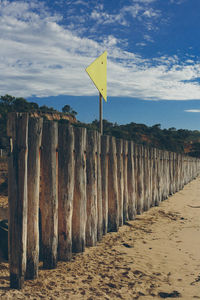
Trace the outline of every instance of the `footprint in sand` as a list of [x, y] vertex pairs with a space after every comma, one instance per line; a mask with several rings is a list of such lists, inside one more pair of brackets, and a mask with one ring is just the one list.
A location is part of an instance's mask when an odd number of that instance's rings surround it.
[[127, 248], [133, 248], [133, 246], [129, 244], [125, 243], [122, 244], [122, 245]]
[[178, 291], [174, 291], [169, 293], [167, 292], [159, 292], [158, 295], [159, 296], [162, 298], [176, 298], [181, 297], [181, 295]]

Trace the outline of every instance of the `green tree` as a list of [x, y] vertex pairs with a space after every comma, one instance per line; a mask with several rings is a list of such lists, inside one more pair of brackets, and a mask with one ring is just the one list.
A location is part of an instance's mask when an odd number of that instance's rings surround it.
[[66, 105], [62, 108], [62, 112], [65, 113], [70, 113], [71, 112], [71, 108], [70, 105]]
[[69, 106], [71, 105], [64, 105], [66, 106], [62, 107], [62, 112], [65, 113], [72, 115], [72, 116], [76, 116], [77, 114], [78, 113]]

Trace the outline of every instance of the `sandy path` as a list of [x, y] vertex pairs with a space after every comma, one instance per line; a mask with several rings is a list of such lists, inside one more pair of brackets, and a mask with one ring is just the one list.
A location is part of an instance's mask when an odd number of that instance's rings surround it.
[[0, 263], [0, 299], [85, 299], [89, 300], [96, 299], [138, 299], [142, 300], [161, 299], [168, 297], [187, 300], [194, 299], [200, 299], [200, 188], [200, 177], [189, 184], [182, 190], [165, 201], [158, 207], [153, 208], [121, 228], [118, 233], [108, 233], [97, 247], [86, 249], [85, 253], [76, 256], [71, 262], [65, 263], [59, 262], [57, 269], [48, 271], [41, 268], [39, 272], [39, 279], [25, 283], [25, 288], [21, 291], [9, 290], [8, 263]]

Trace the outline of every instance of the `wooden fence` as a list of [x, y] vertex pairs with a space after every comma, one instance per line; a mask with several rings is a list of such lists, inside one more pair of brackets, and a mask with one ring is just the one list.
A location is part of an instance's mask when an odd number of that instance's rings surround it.
[[[58, 260], [68, 261], [72, 258], [72, 253], [83, 252], [86, 246], [94, 246], [108, 232], [115, 231], [128, 220], [134, 220], [135, 216], [160, 203], [170, 195], [182, 189], [184, 185], [200, 174], [200, 160], [195, 158], [134, 144], [132, 141], [127, 141], [108, 136], [102, 136], [97, 132], [67, 124], [50, 121], [44, 121], [40, 118], [29, 118], [28, 114], [23, 113], [10, 113], [7, 130], [10, 139], [9, 172], [9, 252], [10, 274], [10, 287], [19, 289], [23, 287], [24, 279], [33, 279], [38, 277], [39, 252], [41, 247], [44, 268], [55, 268]], [[41, 220], [39, 223], [39, 210]]]

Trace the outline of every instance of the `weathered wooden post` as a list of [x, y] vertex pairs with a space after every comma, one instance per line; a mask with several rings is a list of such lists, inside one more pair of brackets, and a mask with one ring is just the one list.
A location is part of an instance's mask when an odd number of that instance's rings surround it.
[[166, 151], [166, 172], [167, 170], [166, 175], [167, 175], [166, 190], [166, 195], [165, 199], [167, 199], [170, 193], [170, 152], [168, 151]]
[[119, 208], [119, 226], [122, 226], [123, 224], [123, 206], [124, 188], [124, 184], [123, 167], [123, 141], [122, 139], [118, 139], [116, 140], [117, 154], [117, 172], [118, 186], [118, 190]]
[[97, 205], [98, 213], [97, 232], [97, 239], [99, 242], [102, 238], [103, 234], [103, 221], [102, 202], [102, 184], [101, 165], [101, 134], [98, 132], [96, 132], [97, 138], [97, 150], [96, 154], [97, 158]]
[[172, 152], [168, 152], [169, 162], [169, 195], [172, 195], [173, 193], [173, 154]]
[[177, 156], [177, 180], [176, 191], [179, 191], [181, 188], [181, 154], [178, 153]]
[[171, 165], [172, 167], [172, 180], [171, 187], [172, 185], [171, 191], [173, 195], [175, 192], [175, 179], [176, 181], [175, 175], [175, 171], [176, 173], [175, 168], [175, 164], [176, 154], [174, 151], [172, 154], [171, 160], [172, 159]]
[[134, 162], [134, 166], [135, 182], [135, 205], [136, 213], [137, 213], [138, 197], [138, 145], [136, 144], [134, 144], [134, 156], [133, 154]]
[[41, 154], [41, 188], [40, 209], [41, 213], [42, 235], [42, 245], [43, 267], [48, 269], [55, 268], [57, 264], [57, 258], [58, 236], [58, 169], [57, 153], [58, 141], [58, 123], [50, 121], [48, 122], [44, 122], [43, 127], [42, 141]]
[[116, 145], [116, 141], [114, 137], [110, 137], [109, 158], [108, 179], [108, 227], [108, 231], [110, 232], [114, 231], [118, 231], [119, 225], [119, 207], [118, 196], [117, 175], [117, 164]]
[[189, 157], [187, 156], [185, 156], [186, 165], [185, 166], [185, 183], [186, 185], [189, 181]]
[[162, 151], [158, 149], [157, 150], [156, 160], [157, 168], [157, 194], [158, 196], [155, 203], [156, 206], [160, 206], [159, 205], [162, 200], [162, 171], [163, 168], [162, 167], [163, 162], [162, 157]]
[[75, 132], [75, 175], [74, 192], [72, 224], [72, 251], [76, 253], [85, 251], [85, 233], [87, 213], [86, 210], [87, 206], [86, 189], [86, 138], [87, 132], [85, 128], [76, 127], [78, 128], [74, 128]]
[[186, 174], [186, 185], [190, 180], [190, 158], [188, 157], [186, 157], [186, 164], [187, 162], [186, 172], [187, 176]]
[[9, 176], [8, 181], [8, 194], [9, 216], [9, 252], [10, 274], [10, 288], [23, 289], [24, 279], [26, 268], [26, 261], [27, 239], [27, 168], [28, 142], [28, 114], [24, 113], [11, 113], [8, 117], [7, 134], [10, 138], [10, 153], [8, 167], [8, 172]]
[[149, 161], [148, 152], [148, 148], [144, 146], [143, 149], [143, 153], [144, 165], [143, 163], [144, 169], [143, 168], [144, 172], [144, 205], [143, 207], [144, 211], [147, 211], [149, 208], [150, 207], [149, 202], [150, 202], [149, 195], [149, 189], [150, 191], [149, 182]]
[[162, 202], [165, 198], [165, 188], [166, 180], [165, 175], [166, 177], [165, 171], [166, 173], [165, 164], [165, 151], [163, 150], [160, 151], [161, 158], [160, 163], [161, 161], [161, 166], [160, 164], [161, 170], [160, 184], [161, 190], [161, 200]]
[[187, 178], [186, 180], [187, 175], [186, 177], [187, 171], [187, 158], [184, 154], [183, 157], [184, 161], [183, 170], [183, 184], [184, 186], [187, 182]]
[[178, 155], [176, 152], [174, 155], [174, 193], [177, 192], [178, 188], [178, 168], [179, 164], [178, 159]]
[[74, 132], [73, 128], [70, 124], [66, 124], [60, 123], [58, 133], [58, 257], [60, 260], [67, 261], [71, 259], [72, 255], [72, 221], [73, 207], [74, 185]]
[[26, 279], [34, 279], [38, 277], [39, 253], [39, 203], [40, 181], [40, 151], [42, 135], [43, 118], [29, 118], [28, 139], [28, 173], [27, 177], [28, 193], [28, 207], [27, 230], [28, 231], [27, 238], [27, 258]]
[[161, 163], [162, 161], [161, 168], [161, 201], [165, 200], [165, 194], [166, 178], [166, 171], [167, 173], [166, 166], [166, 161], [165, 152], [164, 150], [162, 151], [161, 149]]
[[138, 180], [137, 188], [138, 196], [137, 209], [137, 213], [140, 214], [143, 212], [144, 202], [144, 174], [143, 151], [143, 147], [142, 145], [138, 145], [138, 152], [137, 156], [138, 164], [137, 176]]
[[135, 217], [136, 213], [135, 194], [135, 179], [134, 166], [134, 162], [133, 153], [134, 155], [133, 148], [134, 146], [132, 141], [129, 141], [128, 146], [128, 185], [128, 210], [129, 220], [133, 220]]
[[101, 136], [101, 165], [102, 183], [102, 215], [103, 221], [102, 219], [103, 225], [103, 234], [106, 234], [108, 229], [108, 161], [109, 143], [109, 136]]
[[151, 161], [151, 207], [155, 206], [155, 173], [154, 175], [155, 171], [155, 157], [154, 148], [151, 148], [151, 155], [150, 153], [151, 159], [150, 157]]
[[150, 160], [150, 149], [147, 145], [145, 148], [146, 148], [146, 164], [147, 176], [146, 181], [147, 187], [146, 200], [147, 198], [146, 205], [146, 210], [148, 210], [150, 208], [151, 204], [151, 196], [150, 198], [151, 192], [151, 177]]
[[180, 172], [180, 155], [181, 154], [177, 153], [176, 162], [176, 192], [180, 190], [180, 180], [179, 176]]
[[148, 186], [147, 191], [147, 195], [146, 210], [148, 210], [150, 208], [151, 204], [151, 196], [150, 198], [151, 192], [151, 176], [150, 161], [150, 151], [149, 147], [146, 148], [146, 152], [147, 158], [146, 156], [147, 172], [147, 188]]
[[149, 172], [149, 195], [148, 210], [151, 206], [152, 208], [152, 193], [153, 185], [152, 181], [153, 173], [152, 167], [153, 169], [153, 152], [152, 150], [154, 149], [150, 148], [148, 150], [148, 156]]
[[123, 174], [124, 180], [124, 185], [123, 202], [123, 223], [124, 223], [129, 219], [128, 212], [128, 141], [124, 140], [123, 143], [123, 170], [124, 176]]
[[167, 197], [168, 183], [168, 176], [169, 172], [168, 167], [168, 161], [167, 154], [168, 152], [164, 150], [163, 153], [163, 177], [162, 175], [163, 181], [163, 199], [164, 201]]
[[184, 157], [181, 153], [180, 158], [180, 179], [181, 187], [180, 188], [182, 189], [184, 185], [184, 170], [183, 172], [184, 168]]
[[154, 148], [152, 150], [152, 206], [155, 206], [158, 198], [158, 173], [157, 156], [157, 150], [158, 149]]
[[95, 131], [88, 131], [87, 136], [87, 146], [86, 161], [87, 183], [87, 211], [86, 232], [86, 246], [95, 246], [97, 241], [97, 224], [98, 220], [97, 201], [97, 135]]

